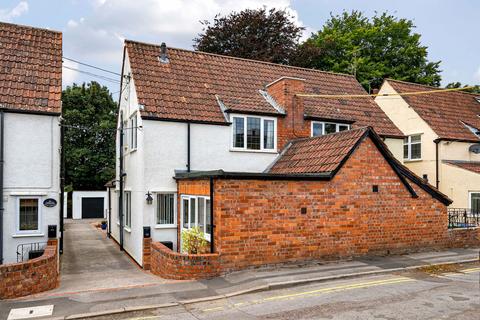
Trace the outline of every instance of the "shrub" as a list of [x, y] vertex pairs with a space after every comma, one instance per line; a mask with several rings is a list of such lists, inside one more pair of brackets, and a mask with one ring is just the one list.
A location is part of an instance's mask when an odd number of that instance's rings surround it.
[[190, 254], [199, 254], [208, 252], [208, 242], [205, 238], [204, 232], [200, 231], [199, 227], [194, 227], [190, 229], [186, 229], [182, 231], [182, 252]]

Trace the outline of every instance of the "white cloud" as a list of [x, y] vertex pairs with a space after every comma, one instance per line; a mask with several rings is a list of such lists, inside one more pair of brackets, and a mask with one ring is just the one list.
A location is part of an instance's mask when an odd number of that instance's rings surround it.
[[15, 18], [20, 16], [27, 12], [28, 12], [29, 7], [27, 2], [26, 1], [22, 1], [18, 3], [18, 5], [11, 9], [0, 9], [0, 20], [10, 22]]
[[78, 79], [78, 72], [75, 71], [68, 68], [78, 69], [79, 68], [79, 64], [75, 62], [67, 60], [64, 60], [63, 65], [63, 66], [68, 67], [66, 68], [62, 68], [62, 81], [64, 85], [70, 85]]
[[480, 83], [480, 67], [479, 67], [476, 72], [474, 76], [475, 81], [479, 81]]

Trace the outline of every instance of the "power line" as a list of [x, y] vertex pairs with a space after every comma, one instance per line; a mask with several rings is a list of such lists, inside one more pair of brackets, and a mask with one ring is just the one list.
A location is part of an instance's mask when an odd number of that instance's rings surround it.
[[119, 84], [120, 82], [119, 80], [96, 74], [94, 73], [78, 69], [63, 65], [62, 67], [70, 70], [85, 74], [95, 77], [114, 83]]
[[62, 58], [66, 60], [68, 60], [79, 64], [82, 65], [92, 68], [100, 70], [104, 72], [110, 73], [119, 76], [121, 76], [121, 74], [116, 72], [105, 69], [89, 64], [83, 62], [70, 58], [63, 56]]
[[412, 92], [398, 93], [371, 94], [342, 94], [334, 95], [320, 94], [316, 94], [300, 93], [295, 95], [300, 97], [319, 98], [354, 98], [377, 97], [401, 96], [423, 95], [424, 94], [431, 94], [447, 92], [456, 91], [466, 90], [471, 89], [476, 87], [474, 86], [467, 86], [469, 87], [455, 88], [441, 89], [421, 91]]

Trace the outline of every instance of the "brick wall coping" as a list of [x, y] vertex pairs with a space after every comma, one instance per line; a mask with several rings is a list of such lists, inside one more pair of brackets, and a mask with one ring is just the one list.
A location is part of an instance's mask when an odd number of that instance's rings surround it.
[[152, 242], [152, 248], [159, 250], [168, 255], [174, 257], [189, 259], [193, 260], [198, 259], [200, 259], [212, 257], [219, 257], [219, 253], [194, 254], [190, 254], [180, 253], [173, 251], [161, 243], [159, 242]]
[[0, 298], [4, 299], [9, 298], [16, 298], [53, 289], [57, 286], [59, 281], [58, 265], [58, 257], [57, 253], [58, 239], [49, 240], [42, 256], [22, 262], [13, 263], [0, 265]]

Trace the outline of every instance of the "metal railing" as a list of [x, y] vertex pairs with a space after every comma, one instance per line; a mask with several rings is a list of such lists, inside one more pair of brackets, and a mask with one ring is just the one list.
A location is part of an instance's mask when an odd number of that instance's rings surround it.
[[26, 261], [30, 259], [35, 258], [42, 255], [47, 245], [47, 244], [46, 240], [45, 242], [41, 242], [29, 243], [21, 244], [17, 246], [17, 262], [21, 262]]
[[448, 208], [448, 228], [472, 228], [480, 226], [480, 210], [475, 210], [467, 208]]

